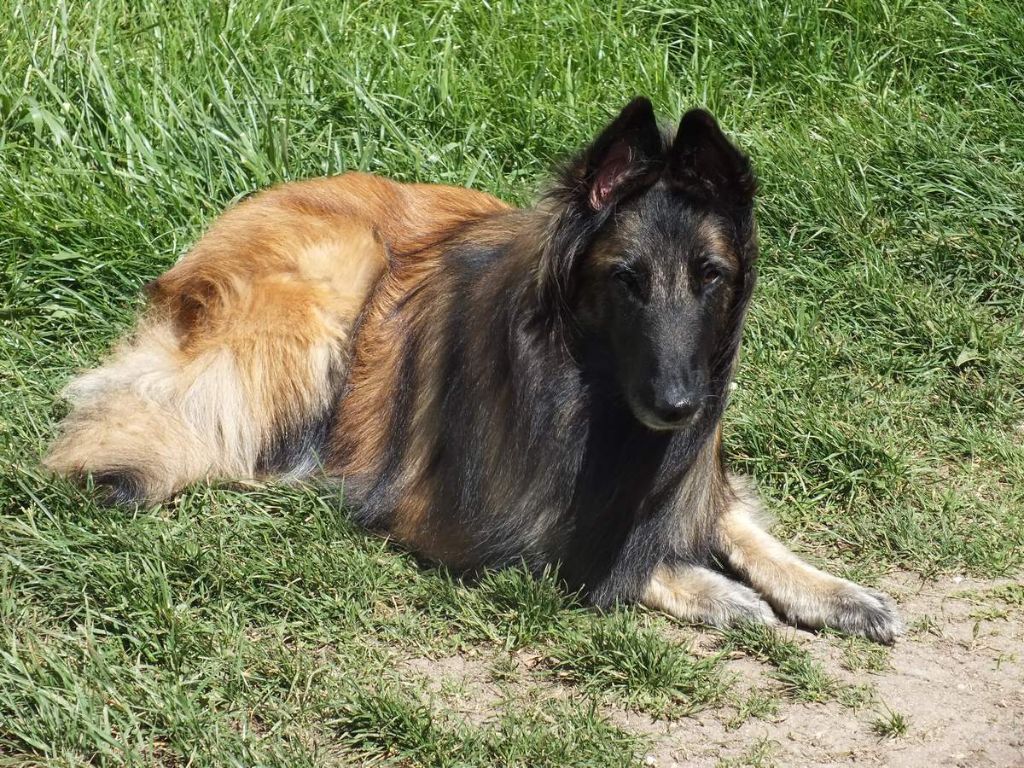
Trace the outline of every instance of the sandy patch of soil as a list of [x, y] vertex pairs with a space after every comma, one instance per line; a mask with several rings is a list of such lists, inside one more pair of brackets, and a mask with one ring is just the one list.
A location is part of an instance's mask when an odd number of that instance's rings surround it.
[[[1024, 765], [1024, 611], [985, 596], [994, 587], [1008, 582], [987, 582], [958, 579], [931, 583], [903, 575], [883, 585], [897, 600], [910, 630], [890, 652], [888, 669], [880, 672], [846, 671], [841, 664], [842, 648], [835, 640], [794, 630], [790, 633], [845, 684], [873, 686], [876, 700], [858, 709], [837, 702], [808, 704], [783, 701], [777, 713], [766, 719], [751, 718], [731, 732], [719, 709], [679, 721], [660, 723], [636, 714], [625, 715], [623, 726], [650, 734], [655, 740], [645, 763], [655, 766], [775, 765], [782, 766], [898, 766], [902, 768], [1011, 768]], [[728, 664], [739, 675], [738, 688], [772, 687], [761, 665], [743, 659]], [[893, 711], [907, 717], [908, 727], [904, 735], [887, 739], [874, 732], [873, 722]]]
[[[1024, 605], [1008, 603], [993, 597], [990, 590], [1013, 582], [958, 579], [924, 582], [914, 576], [900, 575], [881, 585], [896, 598], [909, 631], [882, 658], [882, 671], [858, 668], [851, 672], [843, 640], [790, 629], [785, 631], [846, 686], [867, 692], [867, 698], [855, 705], [838, 699], [824, 703], [803, 703], [781, 696], [769, 666], [742, 656], [726, 661], [727, 673], [735, 676], [731, 697], [739, 702], [758, 694], [778, 702], [774, 714], [743, 718], [731, 704], [676, 720], [657, 720], [646, 714], [610, 708], [605, 713], [619, 728], [646, 736], [649, 745], [641, 763], [662, 768], [765, 766], [895, 766], [901, 768], [1024, 768]], [[571, 689], [544, 683], [527, 673], [535, 660], [519, 653], [506, 680], [494, 679], [494, 659], [458, 657], [404, 661], [402, 673], [420, 679], [427, 693], [442, 701], [451, 714], [478, 725], [490, 720], [504, 701], [522, 696], [573, 696]], [[680, 640], [691, 643], [699, 653], [713, 651], [721, 640], [714, 632], [678, 629]], [[899, 737], [880, 737], [873, 724], [894, 712], [903, 716], [908, 726]]]

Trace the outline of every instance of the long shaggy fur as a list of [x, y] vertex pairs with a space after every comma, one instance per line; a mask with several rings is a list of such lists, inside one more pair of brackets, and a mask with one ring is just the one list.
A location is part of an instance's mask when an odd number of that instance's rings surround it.
[[154, 502], [170, 497], [189, 483], [309, 475], [343, 478], [358, 521], [422, 555], [464, 569], [523, 562], [536, 569], [555, 563], [565, 581], [598, 605], [637, 600], [680, 616], [722, 624], [779, 614], [796, 623], [831, 625], [890, 642], [899, 625], [886, 598], [808, 567], [755, 524], [753, 495], [723, 470], [719, 424], [755, 279], [754, 178], [749, 164], [701, 110], [686, 114], [675, 136], [659, 131], [649, 102], [637, 98], [566, 169], [537, 207], [518, 211], [481, 192], [399, 183], [360, 174], [285, 185], [249, 199], [223, 215], [188, 255], [148, 287], [149, 305], [136, 330], [100, 367], [77, 378], [66, 390], [73, 407], [45, 462], [55, 472], [105, 485], [113, 502]]

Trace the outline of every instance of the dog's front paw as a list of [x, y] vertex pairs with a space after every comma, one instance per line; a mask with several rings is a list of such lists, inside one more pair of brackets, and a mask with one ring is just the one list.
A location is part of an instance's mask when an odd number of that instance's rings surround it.
[[727, 592], [717, 594], [705, 604], [705, 621], [711, 625], [723, 628], [748, 623], [776, 625], [778, 620], [770, 605], [751, 589], [735, 583]]
[[832, 601], [831, 611], [825, 622], [827, 626], [849, 634], [862, 636], [877, 642], [889, 645], [905, 630], [898, 614], [895, 602], [887, 594], [849, 582], [845, 582], [837, 589]]

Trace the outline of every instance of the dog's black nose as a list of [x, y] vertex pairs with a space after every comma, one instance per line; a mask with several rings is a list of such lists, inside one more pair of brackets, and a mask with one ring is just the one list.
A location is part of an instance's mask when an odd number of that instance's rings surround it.
[[667, 425], [676, 425], [681, 424], [691, 418], [697, 410], [700, 404], [697, 398], [689, 394], [674, 394], [666, 397], [658, 397], [654, 405], [654, 411], [657, 418]]

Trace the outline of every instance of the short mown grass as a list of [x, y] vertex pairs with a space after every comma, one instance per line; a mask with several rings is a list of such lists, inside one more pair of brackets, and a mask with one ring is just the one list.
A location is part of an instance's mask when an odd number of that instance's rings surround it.
[[[224, 207], [250, 191], [284, 180], [362, 169], [404, 179], [472, 185], [525, 205], [552, 164], [580, 145], [630, 96], [647, 93], [667, 119], [702, 104], [753, 154], [760, 176], [761, 277], [728, 421], [727, 446], [735, 468], [755, 476], [786, 537], [805, 553], [869, 580], [890, 568], [993, 576], [1017, 574], [1024, 558], [1024, 103], [1024, 31], [1016, 3], [924, 0], [769, 3], [722, 0], [697, 5], [573, 0], [475, 3], [199, 2], [10, 0], [0, 15], [0, 765], [116, 765], [621, 765], [642, 752], [643, 739], [614, 724], [609, 712], [621, 706], [663, 717], [725, 701], [723, 660], [670, 642], [669, 623], [629, 610], [594, 615], [560, 593], [553, 578], [535, 580], [514, 569], [469, 583], [419, 563], [349, 525], [341, 488], [191, 489], [172, 504], [134, 511], [99, 509], [90, 494], [44, 478], [36, 464], [63, 411], [57, 392], [75, 370], [93, 364], [133, 320], [143, 284], [168, 267]], [[404, 661], [455, 656], [515, 660], [517, 653], [538, 661], [503, 666], [508, 695], [471, 719], [401, 675]], [[733, 634], [733, 643], [760, 657], [802, 699], [836, 695], [799, 654], [770, 639]], [[768, 749], [753, 745], [749, 762], [767, 760]], [[757, 700], [751, 714], [773, 711]]]

